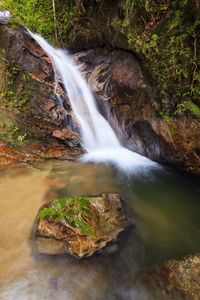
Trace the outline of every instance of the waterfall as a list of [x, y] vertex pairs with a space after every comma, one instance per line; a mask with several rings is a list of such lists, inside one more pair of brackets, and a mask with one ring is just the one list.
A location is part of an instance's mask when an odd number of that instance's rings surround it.
[[[82, 77], [77, 67], [66, 52], [66, 51], [52, 47], [49, 43], [40, 36], [29, 31], [30, 35], [34, 38], [47, 54], [51, 60], [53, 65], [55, 74], [58, 72], [61, 78], [71, 104], [72, 109], [80, 125], [80, 132], [83, 142], [83, 147], [86, 149], [87, 153], [83, 155], [80, 160], [84, 162], [108, 163], [113, 164], [120, 169], [129, 173], [136, 172], [145, 171], [151, 167], [156, 167], [158, 164], [143, 156], [122, 147], [115, 133], [105, 118], [99, 112], [94, 98], [86, 82]], [[55, 84], [57, 87], [57, 78]]]

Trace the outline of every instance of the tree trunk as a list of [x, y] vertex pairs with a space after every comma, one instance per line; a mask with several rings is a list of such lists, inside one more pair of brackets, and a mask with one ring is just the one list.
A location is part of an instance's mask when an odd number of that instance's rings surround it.
[[55, 34], [56, 42], [59, 43], [58, 36], [58, 30], [57, 26], [56, 13], [55, 6], [55, 2], [56, 1], [52, 0], [53, 10], [54, 20]]

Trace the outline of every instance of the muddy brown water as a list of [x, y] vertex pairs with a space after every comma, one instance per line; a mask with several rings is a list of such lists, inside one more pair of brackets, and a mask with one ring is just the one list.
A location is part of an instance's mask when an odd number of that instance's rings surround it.
[[[163, 299], [158, 296], [159, 291], [152, 291], [146, 286], [141, 277], [137, 281], [137, 273], [141, 270], [172, 258], [180, 258], [184, 255], [200, 252], [200, 184], [198, 179], [175, 173], [170, 170], [146, 176], [125, 177], [117, 172], [111, 167], [101, 165], [81, 164], [74, 162], [59, 162], [51, 161], [47, 163], [35, 166], [29, 166], [11, 167], [0, 170], [0, 205], [1, 209], [0, 226], [0, 299], [9, 300], [64, 299], [68, 300], [117, 299], [123, 300], [134, 299], [140, 300]], [[136, 227], [131, 229], [121, 237], [119, 243], [120, 249], [118, 253], [108, 256], [97, 255], [89, 259], [78, 261], [68, 256], [47, 256], [33, 253], [31, 245], [29, 241], [31, 229], [38, 210], [46, 201], [51, 200], [56, 196], [68, 196], [103, 192], [118, 192], [124, 194], [127, 200], [134, 211], [136, 222]]]

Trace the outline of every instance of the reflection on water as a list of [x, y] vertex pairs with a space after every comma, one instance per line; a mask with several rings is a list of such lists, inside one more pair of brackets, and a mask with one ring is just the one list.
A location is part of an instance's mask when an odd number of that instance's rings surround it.
[[[0, 171], [0, 203], [1, 207], [0, 230], [0, 299], [5, 300], [19, 299], [24, 300], [49, 299], [86, 300], [94, 299], [105, 300], [125, 300], [129, 299], [146, 300], [157, 299], [147, 288], [142, 280], [138, 280], [136, 274], [145, 267], [171, 258], [181, 257], [181, 255], [200, 252], [200, 241], [199, 237], [200, 227], [199, 213], [200, 209], [200, 184], [193, 179], [171, 173], [155, 174], [153, 179], [133, 178], [129, 179], [117, 177], [114, 169], [105, 166], [89, 164], [85, 165], [72, 162], [50, 162], [39, 166], [33, 167], [8, 168]], [[39, 255], [32, 255], [29, 239], [31, 228], [39, 207], [45, 202], [53, 199], [58, 196], [67, 196], [103, 192], [120, 192], [126, 195], [134, 210], [137, 226], [122, 236], [120, 243], [120, 252], [114, 255], [105, 257], [98, 256], [82, 261], [78, 261], [70, 257], [51, 257]]]

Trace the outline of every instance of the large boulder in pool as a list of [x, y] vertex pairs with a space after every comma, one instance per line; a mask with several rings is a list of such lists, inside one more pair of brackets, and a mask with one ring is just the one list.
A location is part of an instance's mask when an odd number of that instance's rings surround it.
[[[76, 201], [82, 197], [65, 198], [66, 208], [69, 214], [67, 217], [63, 218], [57, 215], [46, 216], [39, 218], [33, 226], [33, 244], [36, 251], [42, 254], [58, 255], [59, 254], [69, 254], [79, 259], [92, 256], [95, 253], [107, 253], [116, 251], [117, 247], [116, 241], [120, 233], [130, 226], [134, 224], [134, 220], [130, 209], [119, 194], [103, 194], [97, 196], [87, 197], [86, 214], [82, 214], [80, 206], [76, 205]], [[38, 217], [45, 215], [45, 209], [55, 209], [60, 210], [60, 204], [55, 201], [42, 207], [39, 211]], [[77, 206], [80, 210], [77, 214], [69, 213], [68, 209], [70, 204], [70, 211], [77, 210]], [[76, 222], [75, 217], [82, 221]], [[70, 222], [69, 216], [72, 218]]]

